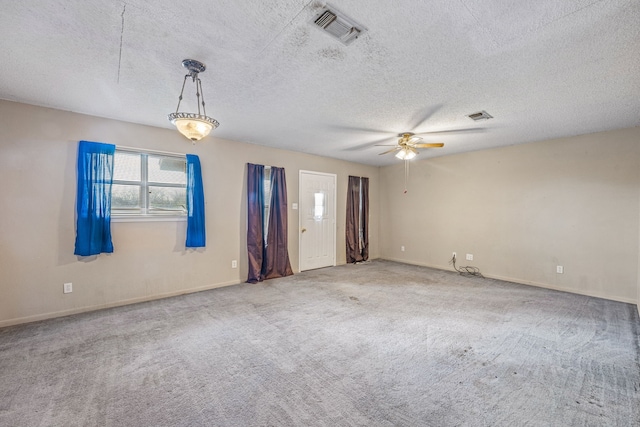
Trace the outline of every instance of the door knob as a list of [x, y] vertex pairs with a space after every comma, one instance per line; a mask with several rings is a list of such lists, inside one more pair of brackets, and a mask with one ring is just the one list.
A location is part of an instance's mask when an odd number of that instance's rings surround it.
[[301, 231], [303, 233], [307, 231], [306, 228], [302, 228]]

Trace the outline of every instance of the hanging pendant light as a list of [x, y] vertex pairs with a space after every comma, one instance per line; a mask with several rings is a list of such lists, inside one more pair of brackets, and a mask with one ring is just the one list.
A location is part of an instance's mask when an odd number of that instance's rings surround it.
[[[206, 69], [205, 64], [199, 61], [190, 59], [184, 59], [181, 64], [190, 72], [184, 76], [182, 89], [180, 94], [176, 112], [168, 115], [169, 120], [176, 126], [180, 133], [195, 143], [208, 135], [210, 131], [220, 126], [218, 121], [206, 115], [205, 104], [201, 81], [198, 75]], [[179, 112], [180, 104], [183, 98], [183, 94], [186, 82], [190, 76], [196, 88], [197, 103], [198, 109], [197, 113]], [[202, 101], [199, 100], [202, 96]], [[202, 111], [199, 107], [202, 106]]]

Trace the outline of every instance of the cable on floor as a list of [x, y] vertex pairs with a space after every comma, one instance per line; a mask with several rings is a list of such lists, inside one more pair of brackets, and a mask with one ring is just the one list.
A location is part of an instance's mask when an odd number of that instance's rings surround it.
[[456, 267], [456, 258], [454, 254], [448, 264], [452, 264], [455, 270], [461, 275], [467, 277], [472, 276], [477, 277], [484, 278], [479, 269], [479, 268], [472, 266], [464, 266]]

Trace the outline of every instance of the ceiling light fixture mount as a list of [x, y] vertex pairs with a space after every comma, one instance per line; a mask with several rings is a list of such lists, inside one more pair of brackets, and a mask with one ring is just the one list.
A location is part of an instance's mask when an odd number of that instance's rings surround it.
[[[176, 126], [180, 133], [195, 143], [208, 135], [210, 131], [220, 126], [218, 121], [206, 115], [205, 102], [199, 73], [204, 72], [206, 68], [205, 64], [199, 61], [191, 59], [184, 59], [181, 64], [190, 72], [185, 75], [176, 110], [176, 112], [168, 115], [170, 122]], [[198, 113], [188, 113], [179, 111], [186, 82], [190, 76], [196, 88]]]

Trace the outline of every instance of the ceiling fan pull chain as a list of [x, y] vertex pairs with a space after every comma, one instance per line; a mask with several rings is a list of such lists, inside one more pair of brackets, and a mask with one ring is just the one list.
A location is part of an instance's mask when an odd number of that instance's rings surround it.
[[408, 185], [409, 167], [409, 160], [404, 159], [405, 167], [405, 186], [403, 194], [406, 194], [408, 191], [407, 187]]

